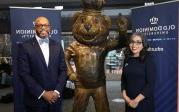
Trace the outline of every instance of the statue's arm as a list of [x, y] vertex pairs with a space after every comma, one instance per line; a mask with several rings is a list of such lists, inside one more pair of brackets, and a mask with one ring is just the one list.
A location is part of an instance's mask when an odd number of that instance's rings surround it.
[[119, 15], [118, 20], [117, 18], [117, 23], [119, 35], [118, 38], [111, 39], [109, 38], [108, 42], [107, 40], [107, 45], [109, 50], [118, 49], [125, 47], [126, 47], [127, 43], [127, 36], [128, 38], [127, 32], [129, 24], [129, 21], [127, 17], [123, 15]]
[[65, 60], [67, 67], [67, 75], [68, 75], [70, 80], [76, 80], [76, 74], [72, 67], [71, 62], [71, 60], [75, 57], [75, 53], [74, 49], [70, 46], [65, 50]]

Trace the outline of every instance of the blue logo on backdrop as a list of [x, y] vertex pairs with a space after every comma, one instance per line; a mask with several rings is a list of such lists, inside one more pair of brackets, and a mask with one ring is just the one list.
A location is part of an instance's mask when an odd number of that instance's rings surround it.
[[[137, 28], [135, 32], [139, 32], [143, 33], [147, 36], [151, 36], [149, 35], [153, 36], [162, 35], [167, 35], [171, 33], [172, 33], [173, 30], [176, 30], [176, 26], [177, 25], [173, 24], [162, 23], [162, 20], [163, 18], [152, 16], [152, 17], [148, 19], [148, 23], [150, 23], [149, 26], [138, 28]], [[164, 40], [167, 38], [163, 38]], [[173, 37], [172, 39], [174, 39]]]
[[35, 32], [34, 29], [34, 21], [37, 17], [42, 16], [44, 16], [49, 19], [50, 24], [52, 27], [50, 34], [50, 38], [52, 38], [58, 41], [60, 41], [61, 29], [62, 28], [58, 26], [61, 26], [60, 20], [61, 14], [59, 10], [55, 10], [35, 9], [26, 9], [12, 8], [10, 13], [11, 15], [11, 35], [16, 36], [12, 38], [14, 40], [12, 41], [20, 42], [28, 39], [34, 37]]

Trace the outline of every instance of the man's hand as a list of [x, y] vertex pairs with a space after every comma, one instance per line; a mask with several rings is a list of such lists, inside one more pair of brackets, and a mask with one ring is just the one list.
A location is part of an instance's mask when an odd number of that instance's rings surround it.
[[[54, 104], [57, 99], [55, 94], [54, 91], [45, 91], [43, 95], [42, 96], [47, 102], [51, 104], [52, 104], [53, 102]], [[56, 94], [57, 94], [57, 93], [56, 92]]]
[[58, 92], [53, 91], [53, 100], [56, 101], [57, 101], [57, 100], [60, 96], [60, 94], [56, 93]]

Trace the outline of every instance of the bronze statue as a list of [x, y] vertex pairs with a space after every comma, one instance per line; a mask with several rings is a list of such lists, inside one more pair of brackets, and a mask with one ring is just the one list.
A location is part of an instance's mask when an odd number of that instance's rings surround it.
[[128, 29], [129, 24], [128, 20], [129, 22], [128, 18], [120, 13], [118, 16], [117, 21], [117, 23], [119, 34], [125, 34], [123, 35], [128, 34], [126, 33]]
[[105, 0], [82, 0], [83, 6], [83, 8], [89, 10], [89, 9], [96, 10], [101, 10], [103, 5], [105, 4]]
[[[109, 29], [111, 25], [111, 21], [109, 17], [102, 15], [100, 10], [98, 9], [100, 8], [95, 9], [95, 8], [92, 9], [93, 6], [88, 6], [95, 1], [100, 1], [97, 3], [99, 3], [98, 7], [100, 7], [104, 0], [86, 0], [89, 4], [87, 4], [84, 0], [83, 0], [86, 4], [83, 5], [88, 7], [81, 12], [83, 13], [77, 13], [74, 17], [74, 22], [72, 31], [75, 39], [77, 40], [73, 42], [72, 42], [66, 50], [65, 53], [67, 66], [68, 68], [68, 74], [70, 79], [75, 81], [75, 95], [73, 108], [73, 112], [85, 112], [90, 97], [92, 97], [94, 101], [95, 105], [96, 112], [110, 112], [109, 105], [106, 92], [106, 79], [105, 75], [104, 66], [105, 57], [110, 50], [117, 48], [117, 47], [119, 43], [120, 39], [107, 39], [107, 37], [109, 33]], [[72, 69], [70, 62], [72, 60], [75, 62], [76, 72]]]
[[[127, 40], [128, 34], [127, 36], [127, 31], [129, 26], [129, 22], [128, 17], [123, 15], [120, 13], [119, 14], [117, 20], [117, 24], [119, 35], [119, 40], [120, 38], [119, 44], [119, 48], [121, 48], [126, 46]], [[121, 49], [117, 49], [119, 50]]]

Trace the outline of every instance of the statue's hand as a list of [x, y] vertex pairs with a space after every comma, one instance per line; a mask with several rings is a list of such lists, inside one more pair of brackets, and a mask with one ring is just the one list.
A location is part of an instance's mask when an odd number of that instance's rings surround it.
[[76, 73], [75, 74], [74, 72], [70, 74], [69, 79], [73, 81], [75, 81], [77, 76]]

